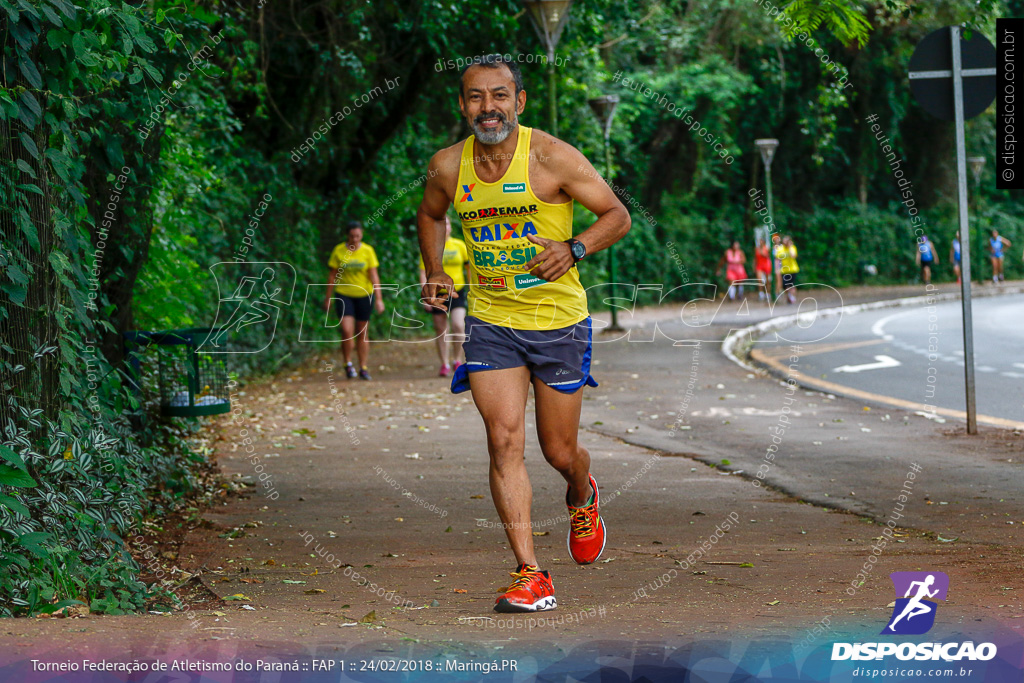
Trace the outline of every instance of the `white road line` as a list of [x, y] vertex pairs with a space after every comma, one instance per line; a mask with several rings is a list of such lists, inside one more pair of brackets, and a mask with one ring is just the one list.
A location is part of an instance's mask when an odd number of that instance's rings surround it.
[[901, 366], [901, 362], [889, 356], [883, 355], [878, 355], [874, 357], [877, 362], [859, 365], [846, 365], [834, 368], [833, 372], [857, 373], [868, 370], [891, 368]]
[[892, 341], [894, 337], [884, 332], [884, 327], [889, 321], [898, 317], [918, 312], [917, 310], [910, 310], [897, 313], [887, 316], [877, 321], [872, 325], [871, 332], [875, 335], [881, 337], [887, 341]]

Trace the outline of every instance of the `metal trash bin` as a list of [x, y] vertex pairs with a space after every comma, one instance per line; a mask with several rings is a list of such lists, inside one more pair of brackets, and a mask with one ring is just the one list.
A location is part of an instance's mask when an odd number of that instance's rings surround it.
[[157, 356], [160, 413], [167, 416], [196, 417], [227, 413], [231, 410], [225, 357], [220, 354], [199, 353], [198, 348], [213, 332], [220, 332], [212, 328], [190, 328], [162, 332], [130, 331], [123, 334], [137, 391], [143, 363], [139, 352], [155, 345]]

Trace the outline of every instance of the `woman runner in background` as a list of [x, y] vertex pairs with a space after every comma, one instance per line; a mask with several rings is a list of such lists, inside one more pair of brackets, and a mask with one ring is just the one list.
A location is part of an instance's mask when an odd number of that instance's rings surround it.
[[1004, 247], [1010, 247], [1012, 242], [1004, 237], [1000, 236], [998, 230], [992, 229], [989, 248], [991, 261], [993, 272], [993, 283], [996, 284], [1004, 280], [1003, 271], [1004, 254], [1003, 251]]
[[739, 282], [747, 278], [745, 267], [746, 257], [740, 246], [739, 242], [734, 240], [730, 248], [726, 250], [718, 265], [716, 275], [720, 273], [722, 264], [726, 264], [726, 278], [729, 284], [727, 295], [730, 300], [743, 297], [743, 286]]
[[798, 253], [791, 237], [787, 235], [782, 239], [782, 244], [778, 245], [775, 251], [776, 258], [781, 264], [781, 273], [782, 287], [786, 291], [788, 303], [792, 304], [797, 302], [794, 291], [799, 270], [799, 266], [797, 261]]
[[758, 293], [759, 300], [765, 300], [769, 298], [768, 296], [772, 266], [772, 261], [770, 249], [764, 240], [759, 240], [755, 252], [755, 270], [756, 276], [761, 282], [761, 287]]
[[[373, 247], [362, 242], [363, 234], [362, 224], [358, 221], [351, 221], [346, 226], [347, 240], [336, 245], [329, 259], [328, 283], [334, 286], [328, 288], [325, 303], [325, 310], [330, 311], [332, 297], [335, 302], [343, 333], [342, 348], [348, 379], [359, 378], [365, 380], [371, 379], [367, 367], [369, 350], [368, 325], [372, 307], [379, 313], [384, 312], [378, 269], [379, 262]], [[351, 361], [352, 352], [356, 346], [360, 365], [358, 374]]]
[[926, 235], [922, 235], [917, 242], [917, 247], [916, 260], [921, 269], [923, 281], [926, 286], [931, 283], [931, 267], [935, 263], [937, 255], [933, 245]]

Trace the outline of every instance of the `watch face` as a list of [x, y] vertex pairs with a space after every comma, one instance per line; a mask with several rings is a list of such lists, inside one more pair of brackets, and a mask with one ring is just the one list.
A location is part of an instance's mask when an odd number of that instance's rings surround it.
[[586, 250], [583, 244], [579, 242], [573, 242], [571, 245], [571, 249], [573, 256], [576, 260], [580, 260], [585, 256]]

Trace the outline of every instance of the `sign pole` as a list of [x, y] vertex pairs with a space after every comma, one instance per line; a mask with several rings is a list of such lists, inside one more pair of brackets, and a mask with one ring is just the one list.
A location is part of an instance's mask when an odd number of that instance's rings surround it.
[[952, 26], [950, 31], [952, 54], [952, 75], [954, 94], [955, 122], [957, 162], [958, 204], [961, 250], [961, 265], [962, 273], [961, 282], [966, 400], [967, 434], [977, 434], [975, 382], [971, 290], [970, 257], [970, 236], [968, 211], [962, 70], [960, 33], [962, 27]]

